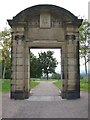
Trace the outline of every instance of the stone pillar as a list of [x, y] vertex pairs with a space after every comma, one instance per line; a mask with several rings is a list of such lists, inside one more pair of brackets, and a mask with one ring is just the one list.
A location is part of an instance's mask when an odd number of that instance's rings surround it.
[[63, 45], [61, 51], [61, 96], [63, 99], [66, 98], [67, 83], [67, 50], [66, 52], [67, 48], [66, 50], [66, 45]]
[[67, 69], [68, 75], [68, 81], [66, 94], [66, 98], [69, 99], [73, 99], [80, 98], [80, 78], [79, 63], [79, 41], [77, 40], [76, 39], [75, 35], [68, 35], [66, 36], [67, 44], [67, 59], [68, 71]]
[[27, 63], [28, 57], [28, 52], [25, 46], [24, 35], [21, 33], [17, 33], [19, 34], [13, 34], [12, 37], [13, 35], [12, 40], [12, 49], [11, 47], [12, 51], [12, 54], [11, 59], [12, 57], [11, 72], [12, 72], [11, 75], [11, 98], [18, 99], [23, 99], [28, 97], [29, 95], [29, 89], [26, 84], [28, 84], [27, 81], [28, 81], [27, 78], [28, 80], [28, 75], [26, 74], [28, 70], [28, 61]]
[[10, 81], [11, 85], [11, 89], [10, 94], [11, 99], [14, 98], [15, 94], [16, 84], [16, 70], [17, 72], [16, 67], [16, 61], [17, 55], [16, 57], [17, 49], [17, 41], [15, 39], [15, 35], [12, 31], [11, 47], [11, 83]]
[[30, 80], [30, 58], [29, 60], [30, 57], [29, 48], [25, 46], [24, 51], [24, 86], [25, 98], [28, 98], [30, 95], [29, 80]]

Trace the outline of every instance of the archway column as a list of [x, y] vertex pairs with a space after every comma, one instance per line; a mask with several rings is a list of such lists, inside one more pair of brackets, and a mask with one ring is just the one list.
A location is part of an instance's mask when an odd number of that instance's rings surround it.
[[28, 58], [29, 52], [28, 54], [29, 50], [30, 49], [26, 48], [25, 44], [24, 37], [23, 33], [13, 33], [12, 38], [12, 54], [11, 59], [12, 57], [11, 68], [11, 96], [9, 97], [16, 99], [24, 99], [28, 97], [29, 95], [29, 89], [28, 84], [29, 86], [29, 79], [28, 81], [29, 77], [29, 67], [28, 69], [29, 65]]
[[68, 76], [67, 89], [66, 94], [66, 98], [69, 99], [73, 99], [80, 98], [80, 78], [79, 63], [79, 42], [80, 41], [76, 40], [76, 36], [74, 35], [68, 35], [66, 36], [67, 44], [67, 64], [68, 70], [67, 68]]
[[67, 74], [68, 76], [67, 69], [68, 69], [67, 66], [67, 48], [66, 50], [67, 47], [65, 43], [64, 44], [62, 47], [61, 52], [61, 96], [63, 99], [66, 98], [67, 85], [67, 81], [68, 79], [67, 76], [68, 78]]

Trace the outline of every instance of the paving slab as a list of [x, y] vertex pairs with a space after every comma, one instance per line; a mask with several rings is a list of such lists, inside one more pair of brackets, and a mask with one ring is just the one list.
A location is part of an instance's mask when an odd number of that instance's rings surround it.
[[32, 96], [28, 99], [26, 100], [30, 101], [57, 101], [64, 100], [59, 96]]

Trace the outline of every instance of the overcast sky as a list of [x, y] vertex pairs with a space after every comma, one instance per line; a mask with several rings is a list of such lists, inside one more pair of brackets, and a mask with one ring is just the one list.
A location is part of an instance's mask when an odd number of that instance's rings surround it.
[[[8, 28], [7, 19], [12, 19], [17, 14], [21, 11], [25, 9], [34, 5], [41, 4], [51, 4], [59, 6], [64, 8], [68, 10], [74, 14], [76, 16], [82, 16], [80, 17], [88, 19], [88, 4], [89, 0], [0, 0], [0, 30], [2, 30], [7, 26]], [[61, 50], [54, 50], [55, 52], [55, 57], [57, 57], [57, 60], [60, 61], [59, 57], [57, 56], [60, 56], [60, 52], [59, 51]], [[37, 52], [33, 52], [36, 54], [40, 51], [38, 49]], [[81, 68], [83, 71], [84, 67], [84, 66], [82, 66]], [[60, 68], [58, 65], [58, 70], [60, 70]], [[32, 50], [35, 51], [37, 50]]]
[[18, 13], [24, 9], [26, 9], [28, 7], [39, 4], [50, 4], [57, 5], [66, 9], [73, 13], [75, 16], [79, 16], [79, 15], [85, 18], [88, 18], [88, 4], [89, 0], [0, 0], [0, 30], [2, 30], [5, 26], [6, 28], [6, 21], [7, 19], [11, 19]]

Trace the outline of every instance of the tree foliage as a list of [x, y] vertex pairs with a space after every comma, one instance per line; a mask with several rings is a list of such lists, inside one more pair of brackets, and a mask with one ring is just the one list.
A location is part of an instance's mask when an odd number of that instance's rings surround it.
[[46, 74], [47, 78], [48, 81], [48, 74], [50, 73], [54, 73], [55, 71], [56, 65], [57, 67], [57, 62], [56, 58], [53, 57], [54, 52], [52, 51], [46, 51], [48, 52], [43, 52], [39, 53], [39, 65], [42, 70], [42, 75], [43, 73]]
[[40, 78], [42, 74], [42, 72], [39, 65], [39, 61], [37, 57], [30, 51], [30, 77], [33, 78]]
[[86, 74], [87, 76], [87, 62], [89, 62], [90, 60], [89, 56], [90, 57], [89, 53], [90, 55], [90, 45], [89, 47], [90, 39], [90, 23], [85, 19], [79, 29], [79, 33], [80, 45], [80, 57], [85, 59], [84, 60]]
[[[5, 78], [6, 70], [7, 68], [6, 63], [8, 65], [9, 64], [10, 65], [10, 61], [11, 51], [11, 33], [10, 35], [11, 31], [12, 30], [5, 28], [4, 30], [0, 32], [0, 46], [2, 49], [2, 55], [0, 57], [1, 57], [2, 65], [3, 79]], [[10, 69], [10, 66], [8, 68]]]
[[60, 80], [61, 79], [61, 75], [58, 73], [53, 73], [51, 77], [51, 79], [55, 79]]

